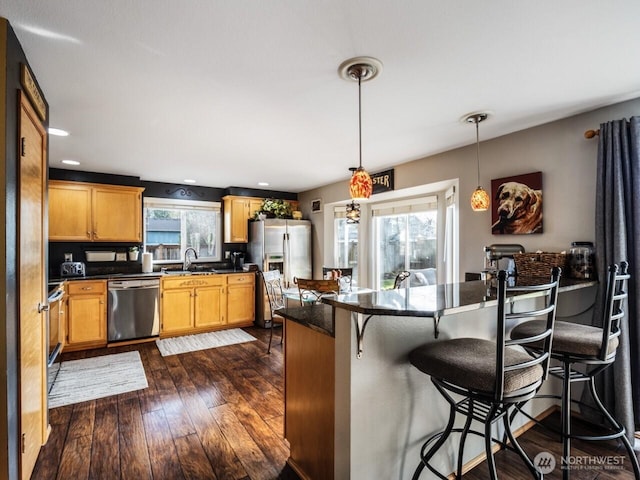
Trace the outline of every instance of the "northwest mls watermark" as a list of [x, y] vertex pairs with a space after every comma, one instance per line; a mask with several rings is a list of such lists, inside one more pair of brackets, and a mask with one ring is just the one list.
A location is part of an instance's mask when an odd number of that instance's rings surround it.
[[555, 456], [549, 452], [541, 452], [534, 457], [533, 462], [536, 469], [542, 474], [548, 474], [557, 468], [564, 470], [584, 470], [601, 471], [624, 470], [625, 455], [589, 455], [561, 457], [559, 464]]

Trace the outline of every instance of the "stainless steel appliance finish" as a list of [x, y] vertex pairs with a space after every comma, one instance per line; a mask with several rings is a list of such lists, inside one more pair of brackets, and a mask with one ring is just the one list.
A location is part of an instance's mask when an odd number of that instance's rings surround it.
[[114, 342], [155, 336], [159, 335], [159, 279], [129, 279], [125, 280], [112, 280], [108, 282], [108, 342]]
[[[294, 286], [293, 279], [297, 277], [304, 278], [312, 278], [311, 244], [311, 222], [307, 220], [267, 219], [261, 221], [250, 222], [248, 251], [249, 261], [257, 264], [262, 271], [279, 270], [283, 276], [283, 284], [285, 288]], [[265, 309], [265, 293], [260, 276], [258, 276], [256, 311], [256, 324], [265, 327], [270, 327], [269, 309]]]
[[47, 314], [48, 319], [47, 324], [47, 336], [49, 345], [47, 363], [47, 391], [50, 392], [60, 367], [60, 360], [59, 356], [62, 349], [62, 342], [60, 324], [60, 309], [64, 298], [65, 290], [62, 283], [58, 283], [49, 286], [51, 287], [47, 301], [48, 305]]
[[76, 262], [70, 261], [68, 262], [63, 262], [60, 267], [60, 276], [64, 278], [71, 277], [85, 277], [85, 264], [82, 262]]
[[484, 261], [484, 268], [482, 275], [485, 279], [489, 279], [495, 276], [499, 270], [506, 270], [511, 275], [515, 275], [515, 263], [512, 256], [517, 253], [524, 253], [525, 251], [524, 246], [517, 244], [493, 244], [484, 247], [485, 256]]

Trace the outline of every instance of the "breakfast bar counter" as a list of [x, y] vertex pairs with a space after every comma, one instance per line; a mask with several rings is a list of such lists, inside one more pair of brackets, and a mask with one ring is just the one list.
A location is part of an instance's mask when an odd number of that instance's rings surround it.
[[[356, 294], [347, 294], [324, 298], [325, 304], [284, 309], [280, 311], [285, 320], [285, 436], [291, 445], [289, 463], [303, 479], [368, 479], [373, 478], [410, 479], [419, 461], [419, 449], [425, 438], [442, 429], [448, 417], [448, 406], [425, 376], [409, 364], [408, 353], [424, 343], [459, 337], [495, 338], [496, 308], [495, 290], [490, 282], [474, 281], [456, 284], [426, 286]], [[588, 310], [594, 299], [596, 283], [564, 279], [560, 289], [558, 317], [570, 317]], [[433, 462], [440, 471], [454, 471], [456, 436]], [[470, 462], [484, 451], [483, 439], [468, 438], [464, 462]], [[535, 399], [526, 406], [530, 414], [539, 415], [554, 404], [550, 399]], [[516, 310], [521, 303], [525, 309], [538, 300], [527, 294], [508, 299]], [[549, 379], [541, 392], [557, 391], [557, 384]], [[521, 417], [513, 422], [516, 429], [525, 422]], [[542, 282], [519, 278], [519, 282]], [[575, 321], [586, 321], [578, 316]]]

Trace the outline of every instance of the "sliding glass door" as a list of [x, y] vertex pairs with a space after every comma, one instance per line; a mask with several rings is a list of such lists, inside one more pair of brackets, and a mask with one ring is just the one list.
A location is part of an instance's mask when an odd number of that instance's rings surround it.
[[436, 197], [428, 197], [408, 202], [374, 206], [372, 210], [373, 217], [375, 260], [375, 289], [384, 289], [392, 287], [397, 274], [405, 270], [413, 271], [418, 278], [426, 283], [431, 283], [430, 279], [437, 279], [437, 234], [438, 214]]

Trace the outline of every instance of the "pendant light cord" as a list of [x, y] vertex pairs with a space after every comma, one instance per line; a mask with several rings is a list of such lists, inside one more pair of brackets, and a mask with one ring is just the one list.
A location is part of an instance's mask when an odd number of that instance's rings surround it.
[[358, 88], [359, 96], [358, 100], [359, 114], [359, 167], [362, 168], [362, 123], [361, 100], [361, 82], [362, 72], [358, 72]]
[[478, 187], [480, 184], [480, 179], [479, 181], [480, 173], [480, 166], [479, 161], [480, 163], [479, 150], [479, 122], [478, 118], [475, 118], [476, 134], [476, 142], [477, 170], [477, 177]]

